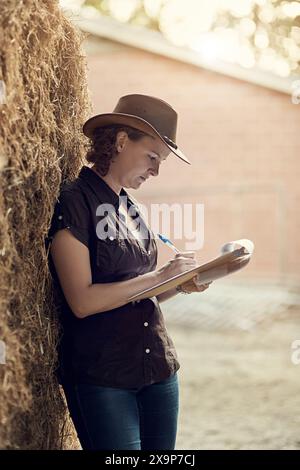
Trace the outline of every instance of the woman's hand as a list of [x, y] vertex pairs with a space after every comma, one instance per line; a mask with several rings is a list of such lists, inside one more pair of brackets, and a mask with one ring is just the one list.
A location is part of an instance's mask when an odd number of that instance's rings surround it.
[[198, 274], [191, 279], [180, 285], [180, 287], [183, 291], [184, 292], [188, 293], [197, 292], [202, 292], [206, 290], [212, 282], [212, 281], [205, 283], [201, 282], [198, 277]]
[[170, 260], [160, 268], [158, 270], [159, 277], [162, 283], [163, 282], [168, 279], [191, 269], [195, 268], [198, 264], [195, 258], [195, 251], [188, 251], [184, 252], [180, 252], [174, 256], [176, 257]]

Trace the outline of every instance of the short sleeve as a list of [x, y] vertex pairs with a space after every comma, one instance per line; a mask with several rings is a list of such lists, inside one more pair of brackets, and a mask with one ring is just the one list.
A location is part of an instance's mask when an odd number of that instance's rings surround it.
[[61, 191], [54, 208], [54, 212], [52, 218], [49, 232], [47, 237], [46, 244], [49, 244], [58, 230], [68, 228], [74, 236], [77, 239], [86, 246], [89, 247], [90, 231], [90, 220], [89, 209], [82, 193], [78, 190], [68, 190], [66, 189]]

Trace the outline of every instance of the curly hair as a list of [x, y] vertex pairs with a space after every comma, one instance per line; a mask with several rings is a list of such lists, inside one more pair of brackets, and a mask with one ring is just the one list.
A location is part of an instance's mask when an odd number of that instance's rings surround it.
[[131, 127], [115, 124], [101, 127], [95, 129], [91, 143], [88, 151], [86, 157], [87, 162], [94, 163], [97, 171], [104, 177], [108, 172], [112, 158], [118, 154], [116, 146], [116, 140], [118, 132], [122, 131], [126, 132], [130, 140], [137, 141], [144, 137], [150, 135]]

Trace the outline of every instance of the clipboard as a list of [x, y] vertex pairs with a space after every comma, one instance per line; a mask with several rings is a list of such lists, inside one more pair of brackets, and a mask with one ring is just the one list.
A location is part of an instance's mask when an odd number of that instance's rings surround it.
[[248, 264], [254, 250], [254, 245], [252, 241], [247, 239], [242, 239], [226, 243], [221, 250], [221, 255], [207, 262], [192, 269], [179, 274], [140, 292], [129, 298], [128, 301], [133, 301], [156, 296], [176, 287], [191, 279], [197, 275], [200, 282], [206, 283], [223, 277], [240, 269]]

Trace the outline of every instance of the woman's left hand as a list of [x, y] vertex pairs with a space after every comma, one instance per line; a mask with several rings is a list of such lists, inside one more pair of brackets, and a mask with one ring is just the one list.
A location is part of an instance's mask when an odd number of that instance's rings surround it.
[[191, 279], [180, 285], [181, 289], [185, 292], [189, 293], [196, 292], [202, 292], [206, 290], [212, 282], [213, 281], [211, 281], [207, 283], [203, 283], [199, 280], [198, 279], [198, 274]]

